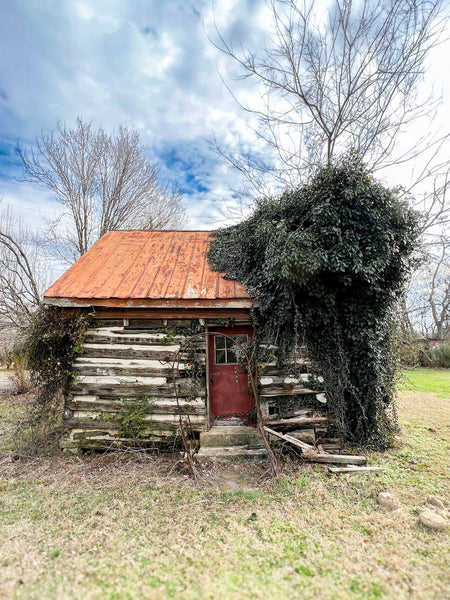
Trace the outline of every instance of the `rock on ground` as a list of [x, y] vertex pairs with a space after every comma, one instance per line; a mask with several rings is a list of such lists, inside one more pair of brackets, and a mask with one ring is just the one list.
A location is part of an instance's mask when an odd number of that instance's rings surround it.
[[429, 495], [427, 498], [426, 503], [430, 505], [432, 505], [441, 509], [445, 509], [445, 505], [443, 499], [437, 496], [433, 495]]
[[390, 492], [380, 492], [377, 497], [377, 501], [380, 506], [388, 510], [396, 510], [400, 508], [400, 503], [398, 499], [395, 495]]
[[426, 506], [419, 509], [419, 522], [426, 527], [431, 529], [442, 530], [446, 529], [448, 523], [448, 519], [443, 515], [429, 507]]

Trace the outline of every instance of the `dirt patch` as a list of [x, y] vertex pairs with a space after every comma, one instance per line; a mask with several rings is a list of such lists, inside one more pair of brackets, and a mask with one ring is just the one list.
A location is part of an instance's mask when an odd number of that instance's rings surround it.
[[11, 393], [12, 383], [12, 374], [11, 376], [2, 374], [2, 376], [0, 376], [0, 395], [7, 395]]
[[173, 481], [182, 484], [185, 480], [199, 489], [214, 489], [220, 491], [250, 490], [265, 486], [271, 480], [266, 465], [256, 464], [215, 464], [198, 466], [198, 479], [195, 484], [180, 466], [180, 454], [148, 454], [136, 452], [118, 452], [113, 453], [78, 456], [67, 456], [60, 454], [53, 457], [41, 457], [25, 459], [16, 459], [12, 453], [0, 455], [0, 477], [9, 480], [21, 480], [26, 479], [37, 480], [45, 485], [60, 485], [66, 482], [72, 487], [85, 486], [95, 489], [111, 489], [137, 487], [148, 483]]
[[141, 485], [154, 478], [163, 479], [170, 476], [170, 472], [174, 465], [174, 460], [169, 456], [154, 456], [148, 457], [142, 456], [108, 454], [78, 457], [60, 455], [48, 458], [42, 457], [16, 460], [10, 455], [5, 455], [0, 462], [0, 477], [7, 479], [29, 479], [37, 480], [45, 485], [63, 484], [66, 480], [72, 487], [85, 486], [95, 489], [113, 489], [119, 487], [132, 487], [134, 483]]
[[240, 463], [219, 463], [203, 464], [198, 467], [200, 477], [203, 484], [219, 491], [227, 491], [250, 490], [260, 488], [272, 480], [267, 464], [258, 462], [242, 462]]

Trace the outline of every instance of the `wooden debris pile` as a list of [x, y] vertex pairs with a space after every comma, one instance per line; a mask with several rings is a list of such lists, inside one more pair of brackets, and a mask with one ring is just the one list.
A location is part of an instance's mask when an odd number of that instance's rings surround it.
[[345, 465], [341, 468], [331, 467], [328, 470], [332, 473], [350, 473], [373, 472], [377, 472], [382, 469], [378, 467], [366, 467], [367, 459], [364, 455], [359, 455], [331, 454], [327, 452], [319, 445], [317, 447], [302, 441], [288, 434], [282, 433], [264, 425], [265, 432], [272, 436], [282, 440], [300, 449], [302, 453], [302, 459], [311, 462], [330, 464], [334, 464]]

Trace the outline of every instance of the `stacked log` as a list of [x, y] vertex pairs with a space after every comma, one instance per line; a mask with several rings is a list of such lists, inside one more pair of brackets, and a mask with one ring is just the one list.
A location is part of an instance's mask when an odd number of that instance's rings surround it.
[[273, 430], [283, 433], [288, 433], [290, 437], [314, 446], [321, 445], [328, 452], [338, 452], [341, 447], [340, 440], [329, 435], [330, 426], [334, 422], [329, 410], [327, 398], [322, 378], [307, 372], [312, 366], [304, 359], [298, 359], [297, 369], [302, 372], [292, 375], [283, 375], [274, 364], [266, 365], [260, 378], [261, 396], [261, 407], [265, 423]]
[[[64, 415], [68, 433], [61, 441], [61, 447], [69, 449], [95, 449], [126, 446], [150, 446], [156, 443], [173, 441], [177, 434], [180, 416], [189, 420], [189, 426], [193, 432], [201, 432], [206, 427], [206, 384], [203, 376], [197, 381], [195, 391], [189, 376], [191, 367], [187, 364], [187, 353], [182, 354], [178, 363], [180, 345], [185, 339], [181, 336], [169, 336], [162, 331], [142, 330], [134, 331], [118, 326], [93, 328], [87, 332], [83, 351], [74, 364], [77, 374], [66, 402]], [[128, 409], [133, 412], [133, 405], [138, 405], [142, 413], [138, 434], [134, 437], [124, 436], [121, 432], [121, 422]], [[205, 365], [205, 347], [201, 340], [196, 346], [201, 365]]]
[[[142, 446], [173, 442], [178, 433], [180, 417], [187, 422], [194, 435], [207, 428], [206, 393], [206, 349], [204, 340], [196, 339], [197, 377], [193, 383], [189, 352], [180, 353], [180, 347], [187, 339], [181, 335], [169, 335], [160, 329], [131, 329], [118, 322], [89, 330], [86, 335], [83, 352], [74, 362], [77, 374], [65, 404], [65, 419], [67, 434], [61, 441], [61, 447], [69, 449], [98, 449], [126, 446]], [[322, 445], [327, 452], [338, 452], [340, 448], [339, 440], [329, 436], [330, 416], [322, 378], [308, 374], [311, 366], [306, 358], [298, 356], [295, 375], [283, 375], [274, 363], [266, 363], [260, 367], [260, 401], [264, 422], [275, 431], [288, 433], [290, 437], [314, 446]], [[141, 421], [137, 436], [124, 435], [120, 422], [132, 412], [134, 404], [139, 406]]]

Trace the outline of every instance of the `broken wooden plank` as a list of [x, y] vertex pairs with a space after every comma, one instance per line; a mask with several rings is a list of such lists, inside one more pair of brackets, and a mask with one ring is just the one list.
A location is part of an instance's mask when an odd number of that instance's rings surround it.
[[264, 430], [268, 433], [283, 440], [299, 448], [303, 451], [314, 452], [314, 447], [306, 443], [299, 440], [288, 435], [277, 432], [273, 430], [266, 426], [264, 426]]
[[313, 395], [320, 394], [324, 393], [324, 390], [313, 390], [302, 385], [297, 385], [290, 389], [287, 389], [280, 385], [277, 386], [273, 385], [261, 389], [261, 398], [267, 398], [280, 396], [301, 395]]
[[367, 461], [367, 457], [360, 455], [340, 455], [313, 453], [309, 454], [305, 453], [306, 454], [302, 454], [302, 458], [311, 462], [327, 463], [336, 464], [360, 465], [365, 465]]
[[316, 436], [315, 431], [312, 427], [311, 429], [302, 429], [291, 431], [289, 431], [289, 436], [302, 442], [316, 446]]
[[303, 428], [307, 429], [313, 427], [319, 427], [322, 425], [326, 426], [329, 422], [329, 418], [324, 416], [315, 416], [313, 417], [300, 417], [276, 419], [271, 420], [269, 416], [267, 420], [269, 425], [272, 427], [295, 430], [296, 429]]
[[381, 467], [354, 466], [353, 466], [346, 467], [329, 467], [328, 470], [329, 472], [334, 474], [343, 473], [355, 473], [374, 472], [378, 472], [383, 471]]

